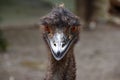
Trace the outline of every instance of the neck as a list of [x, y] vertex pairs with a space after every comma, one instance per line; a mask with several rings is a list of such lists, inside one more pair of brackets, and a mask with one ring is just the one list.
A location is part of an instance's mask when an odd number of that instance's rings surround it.
[[55, 60], [51, 54], [50, 57], [50, 63], [47, 75], [45, 80], [75, 80], [76, 76], [76, 69], [75, 60], [73, 52], [73, 49], [71, 49], [62, 60], [58, 61]]

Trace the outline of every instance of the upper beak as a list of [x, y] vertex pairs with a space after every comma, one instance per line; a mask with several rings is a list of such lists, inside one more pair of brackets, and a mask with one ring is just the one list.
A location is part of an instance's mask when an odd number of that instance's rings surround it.
[[[64, 57], [67, 52], [69, 48], [69, 41], [65, 36], [63, 33], [57, 33], [50, 39], [49, 40], [49, 44], [52, 54], [53, 55], [55, 59], [59, 61], [60, 60]], [[68, 40], [68, 41], [67, 42], [67, 40]]]

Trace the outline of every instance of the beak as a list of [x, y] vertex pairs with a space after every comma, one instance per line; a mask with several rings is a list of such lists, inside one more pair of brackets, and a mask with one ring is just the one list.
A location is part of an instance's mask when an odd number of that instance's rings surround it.
[[70, 43], [71, 41], [67, 39], [65, 35], [62, 33], [56, 33], [52, 38], [48, 38], [47, 41], [51, 50], [53, 57], [58, 61], [62, 59], [68, 51], [69, 49]]

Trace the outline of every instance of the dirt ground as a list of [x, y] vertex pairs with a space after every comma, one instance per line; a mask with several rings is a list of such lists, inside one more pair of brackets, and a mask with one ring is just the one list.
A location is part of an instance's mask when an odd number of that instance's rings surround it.
[[[80, 34], [80, 40], [77, 45], [76, 43], [74, 54], [75, 53], [77, 65], [77, 80], [120, 80], [120, 27], [117, 27], [109, 25], [103, 24], [105, 25], [99, 25], [97, 29], [94, 31], [86, 32], [88, 31], [82, 31]], [[24, 28], [19, 29], [15, 28], [9, 28], [11, 29], [6, 29], [4, 30], [4, 34], [8, 41], [9, 46], [7, 52], [3, 53], [0, 54], [0, 80], [43, 80], [47, 66], [48, 57], [47, 54], [47, 50], [43, 40], [41, 34], [40, 30], [37, 28], [28, 28], [24, 29]]]

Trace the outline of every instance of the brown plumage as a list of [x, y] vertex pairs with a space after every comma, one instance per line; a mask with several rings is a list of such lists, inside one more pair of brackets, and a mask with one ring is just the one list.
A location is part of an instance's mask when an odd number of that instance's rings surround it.
[[44, 31], [43, 34], [44, 39], [48, 47], [49, 51], [48, 56], [49, 54], [49, 62], [48, 71], [44, 80], [75, 80], [76, 78], [76, 67], [74, 53], [73, 53], [74, 51], [73, 50], [75, 42], [78, 40], [79, 36], [79, 27], [80, 25], [78, 17], [76, 16], [68, 10], [64, 8], [64, 7], [60, 5], [52, 10], [48, 15], [43, 17], [41, 20]]
[[56, 61], [53, 57], [54, 56], [50, 55], [50, 62], [48, 67], [48, 71], [45, 79], [43, 80], [75, 80], [76, 78], [76, 67], [75, 60], [73, 52], [73, 49], [71, 49], [64, 58], [60, 61]]

